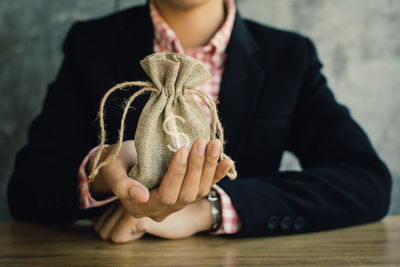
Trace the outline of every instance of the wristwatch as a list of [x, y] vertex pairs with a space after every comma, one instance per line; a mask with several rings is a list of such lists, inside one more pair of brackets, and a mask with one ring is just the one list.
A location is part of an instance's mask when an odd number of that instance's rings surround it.
[[222, 221], [222, 215], [221, 202], [219, 194], [213, 189], [212, 188], [210, 192], [208, 195], [208, 199], [210, 203], [211, 208], [212, 220], [212, 226], [210, 232], [214, 232], [218, 230], [221, 225]]

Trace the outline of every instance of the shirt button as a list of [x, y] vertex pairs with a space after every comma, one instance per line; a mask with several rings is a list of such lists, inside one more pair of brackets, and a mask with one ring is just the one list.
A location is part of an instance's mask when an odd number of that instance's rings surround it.
[[289, 230], [291, 228], [292, 224], [292, 218], [288, 216], [286, 216], [281, 219], [281, 224], [280, 222], [281, 229], [285, 230]]
[[294, 229], [296, 230], [300, 230], [304, 228], [305, 222], [304, 218], [302, 217], [299, 217], [295, 218], [293, 225]]
[[274, 216], [273, 216], [269, 217], [269, 218], [266, 223], [267, 228], [270, 230], [272, 230], [276, 228], [278, 224], [279, 220], [278, 221], [278, 217]]

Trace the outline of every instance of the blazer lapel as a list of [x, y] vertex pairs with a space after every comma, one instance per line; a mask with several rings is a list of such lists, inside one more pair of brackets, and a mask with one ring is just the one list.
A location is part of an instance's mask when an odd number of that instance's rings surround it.
[[218, 108], [221, 120], [223, 124], [225, 132], [226, 143], [226, 151], [234, 160], [237, 159], [240, 152], [240, 141], [242, 133], [246, 130], [246, 123], [252, 114], [252, 109], [255, 105], [254, 101], [256, 100], [264, 79], [264, 73], [258, 63], [256, 55], [259, 48], [256, 42], [250, 33], [241, 17], [237, 13], [230, 41], [227, 48], [227, 57], [219, 97], [219, 103]]

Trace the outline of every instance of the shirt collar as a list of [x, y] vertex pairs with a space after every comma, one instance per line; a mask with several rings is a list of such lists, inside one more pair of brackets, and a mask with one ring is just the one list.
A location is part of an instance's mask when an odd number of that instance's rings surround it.
[[[153, 23], [155, 40], [154, 41], [158, 46], [161, 51], [159, 52], [165, 51], [176, 52], [180, 53], [185, 54], [185, 51], [182, 46], [176, 34], [169, 26], [162, 17], [151, 0], [149, 4], [150, 12], [150, 16]], [[226, 12], [226, 17], [224, 22], [219, 29], [205, 46], [196, 48], [192, 48], [189, 50], [200, 50], [205, 52], [216, 53], [224, 53], [229, 42], [233, 27], [235, 18], [236, 10], [236, 5], [234, 0], [224, 0]]]

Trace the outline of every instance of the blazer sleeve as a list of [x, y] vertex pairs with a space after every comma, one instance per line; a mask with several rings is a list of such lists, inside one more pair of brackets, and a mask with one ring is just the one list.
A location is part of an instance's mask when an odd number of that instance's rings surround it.
[[336, 102], [332, 92], [328, 89], [326, 80], [321, 73], [321, 65], [314, 46], [310, 40], [304, 38], [304, 49], [307, 56], [307, 63], [292, 121], [287, 149], [298, 157], [303, 171], [288, 171], [271, 173], [263, 177], [240, 177], [233, 181], [222, 180], [219, 184], [230, 196], [243, 224], [238, 236], [264, 236], [316, 231], [358, 224], [378, 220], [387, 214], [390, 201], [391, 181], [389, 172], [372, 147], [366, 135], [349, 114], [348, 110]]
[[78, 211], [79, 195], [77, 174], [79, 165], [86, 154], [96, 143], [96, 133], [93, 124], [96, 114], [88, 108], [89, 97], [80, 66], [76, 50], [79, 45], [79, 27], [74, 25], [67, 36], [63, 49], [65, 56], [60, 70], [54, 82], [50, 84], [47, 93], [42, 110], [30, 126], [27, 144], [17, 154], [13, 173], [8, 183], [8, 203], [11, 214], [15, 220], [34, 221], [51, 223], [56, 222], [71, 222], [79, 218], [86, 218], [92, 213], [100, 212], [97, 210]]

